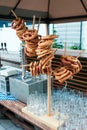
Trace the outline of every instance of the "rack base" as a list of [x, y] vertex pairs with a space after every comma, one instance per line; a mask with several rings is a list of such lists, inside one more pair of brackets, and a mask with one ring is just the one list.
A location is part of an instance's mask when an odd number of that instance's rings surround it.
[[[68, 118], [69, 117], [65, 116], [62, 114], [64, 119], [63, 120], [59, 119], [58, 120], [53, 117], [56, 115], [52, 114], [51, 116], [46, 115], [40, 116], [36, 115], [33, 113], [29, 111], [27, 111], [27, 107], [23, 107], [25, 108], [22, 108], [22, 112], [28, 115], [33, 121], [38, 122], [42, 125], [48, 126], [47, 127], [51, 130], [58, 130], [58, 128], [64, 124], [64, 123]], [[56, 112], [56, 114], [57, 114], [57, 113]], [[59, 114], [59, 113], [58, 112], [58, 114]]]

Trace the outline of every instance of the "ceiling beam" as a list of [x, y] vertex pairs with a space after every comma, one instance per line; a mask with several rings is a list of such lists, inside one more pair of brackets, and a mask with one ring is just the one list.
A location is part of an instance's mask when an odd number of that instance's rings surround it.
[[[74, 20], [78, 19], [77, 20], [79, 19], [83, 19], [84, 20], [85, 18], [87, 21], [87, 15], [82, 15], [80, 16], [73, 16], [67, 17], [55, 18], [49, 18], [49, 20], [50, 22], [55, 21], [53, 22], [60, 21], [64, 21], [67, 20], [65, 21]], [[82, 21], [82, 20], [81, 20], [81, 21]]]
[[[0, 19], [3, 20], [7, 20], [11, 21], [16, 18], [15, 17], [15, 16], [4, 15], [0, 15]], [[26, 22], [31, 21], [32, 23], [32, 17], [24, 17], [18, 16], [26, 20]], [[41, 18], [41, 21], [44, 23], [46, 23], [46, 18]], [[38, 18], [35, 18], [35, 20], [38, 24]]]
[[80, 0], [81, 3], [87, 14], [87, 8], [83, 1], [84, 0]]
[[[22, 0], [18, 0], [16, 4], [12, 9], [14, 11], [15, 11], [17, 7], [21, 1]], [[12, 13], [10, 10], [9, 16], [13, 14]]]

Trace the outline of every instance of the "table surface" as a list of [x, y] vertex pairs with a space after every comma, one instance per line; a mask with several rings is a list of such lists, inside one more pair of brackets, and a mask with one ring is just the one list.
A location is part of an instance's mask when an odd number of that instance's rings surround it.
[[26, 104], [20, 101], [6, 100], [0, 100], [0, 104], [2, 105], [11, 111], [19, 116], [23, 119], [24, 119], [30, 123], [37, 126], [42, 129], [45, 130], [52, 130], [50, 126], [48, 126], [44, 123], [39, 120], [34, 119], [30, 116], [25, 113], [22, 112], [22, 110], [25, 106], [26, 108]]

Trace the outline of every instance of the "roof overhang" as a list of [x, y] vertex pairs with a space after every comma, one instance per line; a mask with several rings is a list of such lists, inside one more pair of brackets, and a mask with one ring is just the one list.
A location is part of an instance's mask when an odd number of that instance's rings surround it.
[[78, 21], [87, 20], [87, 0], [0, 0], [0, 19], [13, 19], [14, 17], [12, 13], [11, 14], [11, 10], [14, 10], [17, 15], [18, 16], [23, 18], [29, 21], [30, 19], [31, 21], [34, 14], [36, 17], [36, 19], [37, 21], [40, 16], [42, 19], [42, 21], [48, 23], [46, 22], [54, 23], [63, 22]]

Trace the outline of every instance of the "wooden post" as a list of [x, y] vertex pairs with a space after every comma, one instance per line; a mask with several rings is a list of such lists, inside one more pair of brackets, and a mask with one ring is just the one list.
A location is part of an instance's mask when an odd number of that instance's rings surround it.
[[48, 81], [47, 88], [48, 97], [47, 100], [47, 115], [50, 116], [51, 116], [51, 75], [48, 75], [48, 79], [47, 83]]
[[[52, 106], [51, 99], [51, 75], [48, 75], [47, 84], [47, 115], [50, 116], [51, 116], [51, 104]], [[48, 24], [46, 24], [46, 35], [48, 35]], [[51, 62], [48, 63], [51, 65]]]
[[80, 51], [78, 56], [75, 58], [79, 58], [85, 51], [86, 50], [81, 50], [83, 51]]

